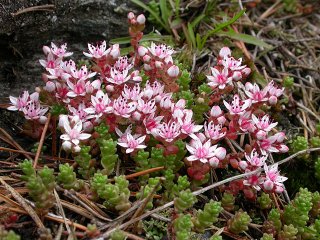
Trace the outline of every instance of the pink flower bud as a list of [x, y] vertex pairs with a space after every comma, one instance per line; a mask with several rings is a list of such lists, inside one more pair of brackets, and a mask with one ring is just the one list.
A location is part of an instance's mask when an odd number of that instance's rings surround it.
[[247, 67], [245, 68], [240, 72], [245, 76], [246, 77], [251, 73], [251, 69]]
[[219, 164], [219, 159], [216, 157], [212, 157], [214, 158], [209, 159], [209, 163], [211, 167], [216, 168]]
[[131, 20], [135, 18], [135, 14], [133, 12], [129, 12], [127, 16], [128, 19]]
[[234, 81], [238, 81], [242, 79], [242, 75], [241, 72], [237, 71], [235, 71], [232, 76], [232, 78]]
[[112, 85], [108, 85], [107, 84], [106, 89], [108, 92], [113, 92], [114, 90], [114, 86]]
[[289, 151], [289, 149], [286, 145], [282, 144], [281, 143], [279, 150], [281, 153], [284, 153]]
[[168, 75], [171, 77], [177, 77], [179, 74], [179, 68], [176, 66], [174, 65], [170, 67], [167, 71]]
[[214, 106], [211, 108], [210, 115], [213, 117], [217, 117], [222, 115], [222, 111], [220, 107], [218, 106]]
[[62, 148], [66, 151], [70, 151], [72, 146], [71, 142], [67, 141], [64, 141], [62, 145]]
[[240, 161], [239, 163], [239, 167], [243, 170], [244, 170], [248, 167], [248, 163], [245, 161]]
[[254, 88], [252, 83], [248, 82], [246, 82], [245, 87], [246, 90], [249, 91], [253, 90], [253, 88]]
[[144, 64], [144, 70], [149, 71], [152, 69], [150, 65], [148, 64]]
[[59, 120], [58, 127], [62, 130], [64, 130], [64, 123], [68, 121], [68, 116], [66, 115], [60, 115]]
[[217, 118], [218, 123], [223, 125], [226, 121], [226, 118], [223, 116], [221, 116]]
[[276, 141], [279, 142], [283, 142], [285, 138], [285, 133], [283, 132], [279, 132], [274, 135], [276, 137]]
[[277, 102], [277, 97], [276, 96], [272, 96], [269, 98], [269, 102], [271, 105], [275, 105]]
[[222, 147], [218, 147], [215, 152], [216, 157], [221, 160], [225, 159], [226, 155], [226, 149]]
[[83, 124], [83, 130], [86, 132], [91, 132], [93, 128], [93, 124], [89, 121], [88, 121], [84, 123]]
[[45, 124], [47, 120], [47, 117], [45, 116], [40, 116], [39, 121], [41, 124]]
[[276, 186], [275, 191], [277, 193], [282, 193], [284, 190], [285, 189], [281, 186]]
[[46, 84], [45, 88], [44, 86], [44, 90], [45, 90], [49, 92], [53, 92], [55, 89], [55, 84], [51, 81], [48, 81]]
[[141, 113], [137, 112], [134, 112], [132, 115], [134, 120], [137, 121], [141, 120], [141, 115], [142, 117]]
[[77, 145], [78, 146], [76, 146], [73, 148], [74, 152], [80, 152], [81, 151], [81, 147]]
[[143, 25], [141, 24], [145, 24], [146, 19], [144, 15], [142, 14], [140, 14], [137, 18], [137, 20], [138, 24]]
[[114, 44], [111, 49], [110, 54], [114, 59], [117, 59], [120, 55], [120, 51], [119, 44]]
[[161, 67], [162, 69], [163, 63], [159, 61], [155, 61], [155, 64], [156, 68], [160, 69]]
[[42, 90], [38, 87], [36, 87], [35, 90], [35, 92], [40, 93], [41, 91]]
[[45, 55], [48, 55], [51, 51], [51, 49], [47, 46], [43, 46], [43, 48], [42, 48]]
[[265, 139], [267, 135], [267, 133], [265, 131], [261, 130], [259, 130], [256, 134], [257, 139], [260, 140]]
[[274, 183], [270, 180], [266, 180], [263, 184], [264, 189], [268, 191], [271, 191], [273, 189], [274, 185]]
[[151, 57], [148, 55], [144, 55], [146, 56], [143, 56], [143, 60], [146, 64], [147, 63], [151, 60]]
[[144, 55], [148, 52], [147, 48], [143, 47], [144, 46], [139, 46], [138, 49], [138, 53], [140, 57], [146, 56]]
[[220, 56], [222, 58], [231, 56], [231, 51], [228, 47], [224, 47], [220, 50], [219, 54], [219, 58]]

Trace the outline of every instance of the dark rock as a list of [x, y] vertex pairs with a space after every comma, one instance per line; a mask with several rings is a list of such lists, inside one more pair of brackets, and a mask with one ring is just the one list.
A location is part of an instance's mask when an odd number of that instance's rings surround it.
[[[33, 92], [35, 87], [43, 84], [41, 78], [41, 74], [43, 70], [38, 61], [43, 56], [42, 51], [42, 45], [49, 45], [51, 41], [58, 43], [62, 43], [67, 42], [69, 50], [75, 53], [74, 58], [81, 56], [82, 51], [86, 50], [88, 42], [94, 43], [98, 41], [105, 40], [127, 35], [127, 21], [126, 16], [129, 11], [135, 11], [134, 6], [129, 0], [33, 0], [27, 1], [23, 0], [0, 0], [0, 100], [3, 104], [7, 99], [8, 95], [18, 95], [25, 89]], [[46, 8], [39, 11], [39, 6]], [[36, 6], [36, 10], [31, 8]]]

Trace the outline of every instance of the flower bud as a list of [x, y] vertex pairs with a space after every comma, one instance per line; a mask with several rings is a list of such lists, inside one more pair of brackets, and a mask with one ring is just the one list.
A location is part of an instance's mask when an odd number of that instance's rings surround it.
[[45, 85], [44, 90], [49, 91], [47, 92], [51, 92], [55, 91], [55, 85], [52, 81], [48, 81], [47, 83], [46, 81], [46, 87]]
[[46, 116], [42, 116], [39, 118], [39, 122], [42, 124], [45, 124], [47, 120], [47, 117]]
[[168, 75], [171, 77], [177, 77], [179, 74], [179, 68], [176, 66], [174, 65], [170, 67], [167, 71]]
[[120, 53], [119, 44], [114, 44], [111, 49], [110, 54], [114, 59], [117, 59], [120, 55]]
[[210, 115], [213, 117], [217, 117], [222, 115], [222, 111], [220, 107], [218, 106], [214, 106], [211, 108]]
[[216, 168], [219, 164], [219, 159], [216, 157], [212, 157], [214, 158], [209, 159], [209, 163], [211, 167]]
[[132, 115], [134, 120], [137, 121], [141, 120], [141, 115], [142, 117], [141, 113], [135, 111]]
[[251, 69], [247, 67], [245, 68], [240, 72], [245, 76], [246, 77], [251, 73]]
[[268, 191], [271, 191], [273, 189], [274, 185], [274, 183], [270, 180], [266, 180], [263, 184], [264, 189]]
[[245, 161], [240, 161], [239, 163], [239, 167], [243, 170], [244, 170], [248, 167], [248, 163]]
[[62, 148], [66, 151], [70, 151], [72, 146], [71, 142], [67, 141], [64, 141], [62, 145]]
[[143, 57], [143, 61], [147, 63], [151, 60], [151, 57], [148, 55], [144, 55]]
[[51, 53], [51, 49], [47, 46], [43, 46], [43, 48], [42, 48], [45, 55], [49, 55], [47, 54]]
[[148, 51], [148, 49], [142, 46], [139, 46], [138, 49], [138, 53], [140, 57], [146, 56], [145, 55]]
[[279, 194], [280, 192], [281, 194], [284, 190], [285, 189], [281, 186], [276, 186], [275, 191], [275, 192]]
[[160, 69], [161, 67], [162, 69], [163, 63], [159, 61], [155, 61], [155, 64], [156, 68]]
[[127, 16], [128, 19], [131, 20], [135, 18], [135, 14], [133, 12], [129, 12]]
[[223, 116], [221, 116], [217, 118], [218, 123], [224, 125], [225, 121], [226, 123], [226, 118]]
[[76, 145], [78, 146], [76, 146], [73, 148], [74, 152], [80, 152], [81, 150], [80, 146]]
[[242, 75], [241, 72], [237, 71], [235, 71], [232, 76], [232, 78], [234, 81], [238, 81], [242, 79]]
[[271, 105], [275, 105], [277, 102], [277, 97], [276, 96], [272, 96], [269, 98], [269, 102]]
[[89, 121], [88, 121], [84, 123], [83, 124], [83, 130], [86, 132], [91, 132], [93, 128], [93, 124]]
[[114, 86], [112, 85], [108, 85], [107, 84], [106, 89], [108, 92], [113, 92], [114, 90]]
[[137, 23], [140, 24], [140, 25], [145, 24], [146, 19], [144, 15], [142, 14], [140, 14], [137, 18]]
[[265, 139], [267, 135], [267, 133], [265, 131], [261, 130], [259, 130], [256, 134], [257, 139], [260, 140]]
[[218, 147], [215, 152], [215, 156], [219, 159], [221, 160], [225, 159], [226, 155], [226, 149], [222, 147]]
[[150, 65], [148, 64], [144, 64], [144, 70], [149, 71], [152, 69]]
[[231, 56], [231, 51], [228, 47], [224, 47], [220, 50], [219, 54], [219, 58], [220, 56], [222, 58]]

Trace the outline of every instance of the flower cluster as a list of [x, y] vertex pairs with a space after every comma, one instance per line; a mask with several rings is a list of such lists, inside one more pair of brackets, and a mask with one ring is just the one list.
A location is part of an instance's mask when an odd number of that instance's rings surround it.
[[[92, 136], [95, 127], [102, 123], [108, 125], [109, 132], [115, 132], [118, 136], [117, 143], [125, 153], [135, 156], [138, 151], [147, 147], [150, 140], [156, 141], [158, 147], [166, 149], [176, 149], [175, 142], [179, 140], [187, 141], [186, 147], [189, 153], [185, 159], [190, 177], [200, 181], [211, 168], [224, 168], [233, 157], [241, 171], [249, 171], [264, 167], [266, 174], [253, 176], [243, 181], [245, 185], [259, 190], [262, 188], [269, 191], [281, 192], [283, 188], [282, 183], [286, 178], [280, 176], [276, 167], [266, 167], [268, 153], [276, 152], [282, 153], [289, 150], [283, 142], [286, 135], [282, 132], [272, 133], [276, 125], [265, 112], [258, 111], [261, 105], [275, 105], [284, 91], [271, 82], [261, 90], [257, 84], [243, 83], [251, 71], [241, 60], [231, 57], [231, 50], [226, 47], [222, 48], [217, 59], [217, 65], [211, 68], [211, 75], [207, 76], [211, 89], [209, 105], [211, 109], [207, 114], [203, 113], [207, 118], [201, 126], [193, 120], [195, 108], [188, 108], [186, 99], [175, 100], [174, 93], [179, 91], [178, 79], [182, 71], [173, 61], [174, 50], [169, 46], [152, 42], [150, 45], [140, 45], [145, 19], [144, 15], [135, 16], [132, 12], [128, 16], [133, 52], [128, 56], [121, 56], [119, 44], [108, 47], [105, 41], [95, 44], [88, 44], [88, 50], [82, 53], [91, 60], [87, 65], [78, 66], [72, 59], [65, 59], [72, 55], [65, 44], [58, 46], [53, 43], [42, 48], [46, 58], [39, 62], [45, 69], [43, 76], [46, 85], [41, 91], [45, 104], [62, 106], [67, 114], [60, 114], [59, 122], [63, 150], [79, 153], [81, 149], [81, 144], [86, 144]], [[43, 122], [47, 121], [45, 115], [48, 110], [40, 105], [38, 92], [31, 94], [25, 92], [19, 98], [9, 97], [12, 104], [8, 109], [22, 111], [27, 119]], [[253, 152], [245, 154], [246, 162], [234, 149], [228, 153], [223, 143], [226, 142], [231, 144], [230, 140], [237, 140], [240, 135], [246, 137]]]

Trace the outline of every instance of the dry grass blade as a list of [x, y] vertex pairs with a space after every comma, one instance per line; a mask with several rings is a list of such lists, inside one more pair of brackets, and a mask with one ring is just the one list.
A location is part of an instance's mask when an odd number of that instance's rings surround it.
[[16, 192], [14, 188], [13, 188], [9, 185], [0, 177], [0, 181], [1, 183], [12, 195], [19, 203], [25, 210], [35, 222], [37, 226], [41, 229], [45, 229], [45, 227], [41, 220], [37, 214], [34, 210], [24, 199], [18, 192]]
[[51, 117], [51, 116], [50, 112], [47, 117], [47, 119], [43, 130], [41, 136], [37, 151], [35, 157], [33, 167], [36, 168], [37, 166], [38, 160], [41, 152], [45, 137], [50, 121]]

